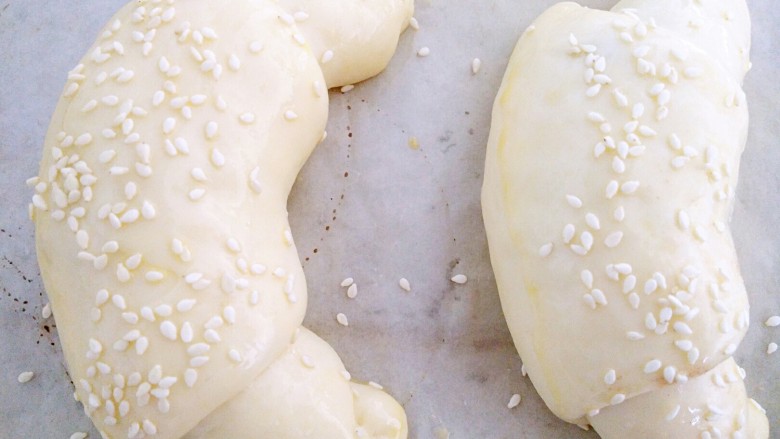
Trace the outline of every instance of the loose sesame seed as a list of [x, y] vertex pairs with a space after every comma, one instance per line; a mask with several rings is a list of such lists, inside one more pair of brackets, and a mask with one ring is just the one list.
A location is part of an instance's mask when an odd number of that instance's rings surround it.
[[465, 284], [468, 280], [467, 276], [462, 274], [456, 274], [450, 279], [453, 283], [460, 284]]
[[347, 291], [347, 297], [351, 299], [354, 299], [357, 295], [357, 284], [354, 284], [350, 285]]
[[430, 53], [430, 48], [427, 47], [427, 46], [419, 49], [417, 53], [418, 57], [427, 57]]
[[520, 404], [521, 400], [521, 396], [518, 394], [513, 394], [510, 399], [507, 405], [507, 408], [512, 409], [516, 407]]
[[479, 72], [481, 68], [482, 62], [479, 58], [474, 58], [471, 63], [471, 70], [473, 75], [475, 75]]
[[27, 371], [20, 373], [17, 378], [18, 383], [26, 383], [32, 380], [35, 374], [31, 371]]
[[775, 315], [770, 317], [765, 321], [765, 326], [770, 327], [775, 327], [780, 326], [780, 316]]
[[342, 313], [338, 313], [336, 316], [336, 319], [339, 324], [346, 327], [349, 326], [349, 323], [346, 315]]
[[408, 292], [412, 291], [411, 290], [411, 286], [409, 281], [405, 278], [401, 278], [399, 281], [399, 286], [404, 290]]
[[776, 343], [772, 342], [768, 344], [767, 351], [766, 351], [768, 355], [770, 355], [774, 353], [778, 350], [778, 346]]

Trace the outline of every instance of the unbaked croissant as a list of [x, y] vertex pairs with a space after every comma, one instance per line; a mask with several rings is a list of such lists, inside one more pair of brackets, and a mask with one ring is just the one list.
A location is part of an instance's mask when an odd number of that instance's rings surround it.
[[767, 438], [769, 425], [759, 405], [745, 395], [744, 373], [731, 358], [749, 326], [748, 302], [728, 224], [732, 210], [740, 156], [747, 138], [748, 112], [741, 83], [749, 67], [750, 22], [745, 1], [625, 0], [608, 13], [562, 2], [541, 15], [519, 40], [494, 105], [483, 192], [483, 212], [502, 305], [516, 345], [533, 384], [550, 409], [564, 421], [591, 426], [604, 438]]
[[287, 220], [286, 199], [299, 170], [324, 133], [328, 107], [328, 88], [366, 79], [384, 69], [412, 13], [412, 0], [265, 1], [133, 0], [113, 17], [82, 61], [71, 72], [50, 126], [32, 202], [40, 269], [56, 317], [65, 356], [78, 398], [102, 435], [108, 438], [177, 437], [206, 438], [406, 438], [406, 416], [398, 403], [378, 389], [353, 383], [335, 352], [316, 335], [300, 327], [307, 306], [306, 283]]

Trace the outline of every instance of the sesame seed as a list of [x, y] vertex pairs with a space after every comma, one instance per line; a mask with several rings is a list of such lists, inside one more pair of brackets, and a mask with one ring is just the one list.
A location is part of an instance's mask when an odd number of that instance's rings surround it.
[[656, 329], [658, 324], [655, 317], [652, 313], [647, 313], [645, 319], [645, 326], [648, 330], [652, 330], [651, 331]]
[[236, 320], [236, 311], [234, 307], [227, 305], [223, 310], [223, 316], [225, 321], [230, 324], [235, 324]]
[[587, 294], [587, 293], [582, 296], [582, 298], [588, 306], [592, 309], [596, 309], [596, 300], [593, 296], [592, 294]]
[[[111, 297], [112, 302], [115, 306], [121, 310], [125, 310], [126, 309], [126, 305], [125, 300], [123, 296], [118, 294], [116, 294]], [[104, 291], [106, 290], [100, 290], [102, 291], [100, 292]]]
[[457, 274], [454, 276], [449, 280], [457, 284], [464, 284], [466, 283], [468, 279], [466, 275], [460, 274]]
[[336, 319], [339, 324], [346, 327], [349, 326], [348, 320], [346, 315], [342, 313], [338, 313], [336, 316]]
[[583, 247], [587, 250], [591, 249], [594, 241], [593, 235], [589, 232], [585, 231], [581, 233], [580, 238]]
[[628, 339], [632, 341], [636, 341], [644, 339], [645, 337], [644, 335], [638, 332], [633, 331], [629, 331], [626, 335]]
[[236, 363], [240, 363], [242, 361], [242, 357], [239, 351], [235, 349], [230, 349], [229, 353], [228, 351], [228, 356], [231, 360], [232, 361]]
[[598, 218], [595, 214], [591, 213], [589, 213], [585, 215], [586, 223], [591, 229], [596, 230], [600, 230], [600, 222]]
[[190, 191], [188, 195], [191, 201], [197, 201], [201, 199], [205, 194], [206, 190], [202, 188], [198, 188]]
[[664, 378], [667, 382], [667, 383], [672, 384], [674, 381], [675, 377], [677, 373], [676, 368], [673, 366], [668, 366], [664, 368], [663, 374]]
[[241, 114], [239, 118], [242, 123], [249, 124], [254, 123], [256, 118], [255, 119], [255, 114], [250, 112], [246, 112], [246, 113]]
[[581, 199], [573, 195], [566, 195], [566, 199], [569, 205], [574, 208], [578, 208], [582, 207], [583, 203], [582, 203]]
[[399, 281], [399, 286], [404, 290], [408, 292], [412, 291], [411, 290], [411, 286], [409, 281], [405, 278], [401, 278]]
[[414, 17], [411, 17], [409, 20], [409, 26], [416, 31], [420, 29], [418, 20]]
[[474, 58], [471, 63], [471, 70], [473, 75], [475, 75], [480, 71], [482, 63], [480, 59], [478, 58]]
[[417, 53], [418, 57], [427, 57], [430, 53], [430, 48], [426, 47], [423, 47], [419, 49]]
[[586, 91], [586, 96], [591, 98], [596, 96], [601, 90], [602, 85], [598, 83], [597, 84], [590, 86]]
[[608, 199], [612, 199], [617, 193], [619, 188], [619, 184], [617, 181], [613, 180], [611, 181], [610, 181], [606, 187], [605, 191], [605, 195]]
[[221, 341], [221, 338], [216, 330], [212, 329], [207, 329], [204, 333], [204, 338], [207, 342], [212, 343], [217, 343]]
[[347, 287], [351, 286], [354, 282], [353, 278], [349, 277], [343, 280], [340, 285], [343, 287]]
[[770, 317], [765, 321], [765, 326], [770, 327], [775, 327], [780, 326], [780, 316], [775, 315]]
[[601, 305], [602, 305], [606, 306], [608, 303], [606, 298], [604, 294], [601, 290], [597, 289], [593, 289], [590, 294], [591, 294], [595, 302]]
[[148, 338], [146, 337], [139, 337], [135, 342], [135, 346], [136, 354], [140, 356], [144, 354], [148, 348], [149, 344]]
[[654, 359], [645, 364], [644, 369], [643, 369], [645, 374], [650, 374], [656, 372], [661, 369], [662, 365], [661, 361], [657, 359]]
[[625, 401], [625, 395], [623, 394], [617, 393], [619, 394], [616, 394], [611, 398], [610, 403], [612, 405], [617, 405]]
[[309, 368], [314, 368], [315, 366], [313, 359], [307, 355], [302, 355], [301, 357], [301, 361], [303, 365]]
[[180, 336], [183, 342], [190, 343], [193, 339], [194, 335], [194, 331], [191, 324], [188, 322], [183, 322], [180, 332]]
[[286, 110], [284, 114], [284, 118], [289, 121], [290, 121], [294, 120], [298, 118], [298, 114], [292, 110]]
[[623, 232], [619, 231], [611, 233], [605, 238], [604, 244], [609, 248], [613, 248], [618, 246], [622, 240], [623, 236]]
[[18, 383], [26, 383], [30, 381], [34, 378], [34, 372], [30, 371], [27, 371], [20, 373], [17, 378]]
[[351, 299], [354, 299], [357, 295], [357, 284], [354, 284], [350, 285], [347, 291], [347, 297]]
[[563, 228], [562, 235], [563, 242], [567, 244], [570, 243], [573, 238], [575, 234], [575, 228], [573, 224], [568, 224]]
[[355, 86], [351, 84], [343, 86], [340, 90], [342, 94], [343, 93], [346, 93], [354, 89], [355, 87]]
[[507, 408], [512, 409], [516, 407], [520, 404], [521, 400], [521, 396], [518, 394], [513, 394], [510, 399], [507, 405]]
[[136, 324], [138, 321], [138, 316], [136, 313], [130, 312], [125, 312], [121, 314], [123, 319], [127, 322], [131, 324]]
[[212, 151], [211, 156], [211, 161], [214, 166], [219, 168], [225, 165], [225, 158], [223, 154], [216, 148], [215, 147]]
[[609, 369], [611, 370], [608, 370], [604, 377], [604, 380], [605, 384], [610, 385], [614, 384], [616, 381], [616, 371], [613, 369]]
[[545, 257], [550, 255], [553, 249], [553, 243], [546, 243], [539, 248], [538, 252], [540, 257]]
[[174, 323], [170, 321], [166, 320], [160, 324], [160, 331], [163, 336], [172, 341], [175, 341], [177, 338], [177, 329]]
[[767, 351], [766, 351], [768, 355], [770, 355], [776, 352], [778, 348], [778, 346], [776, 343], [772, 342], [768, 344]]
[[213, 121], [209, 121], [206, 126], [205, 129], [205, 135], [207, 139], [213, 139], [218, 133], [219, 126], [218, 126], [217, 122]]
[[185, 384], [190, 388], [194, 387], [194, 386], [197, 381], [198, 375], [196, 370], [189, 368], [185, 370], [184, 376]]

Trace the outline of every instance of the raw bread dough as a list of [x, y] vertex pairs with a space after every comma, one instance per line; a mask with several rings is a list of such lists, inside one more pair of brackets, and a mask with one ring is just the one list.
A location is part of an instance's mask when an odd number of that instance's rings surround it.
[[[534, 385], [552, 411], [565, 421], [594, 426], [603, 437], [658, 437], [693, 438], [735, 434], [753, 438], [767, 437], [765, 415], [751, 406], [730, 357], [745, 334], [749, 318], [747, 298], [728, 226], [741, 154], [746, 142], [748, 114], [741, 82], [749, 64], [749, 19], [744, 1], [693, 2], [632, 0], [619, 4], [610, 12], [587, 9], [573, 3], [558, 3], [538, 18], [519, 40], [495, 102], [483, 191], [483, 209], [493, 265], [505, 314], [516, 345]], [[686, 415], [669, 422], [659, 412], [680, 405]], [[712, 376], [722, 376], [722, 367], [730, 371], [726, 383]], [[632, 430], [628, 423], [634, 422], [645, 430]]]
[[[105, 437], [180, 437], [199, 424], [214, 437], [257, 437], [261, 425], [289, 438], [320, 437], [347, 438], [362, 428], [375, 437], [406, 437], [405, 414], [395, 401], [380, 392], [361, 391], [341, 375], [344, 366], [326, 343], [305, 330], [292, 346], [306, 309], [306, 283], [286, 217], [287, 196], [299, 170], [324, 133], [327, 115], [329, 76], [325, 78], [308, 42], [323, 32], [346, 25], [332, 16], [318, 17], [322, 4], [308, 16], [316, 32], [297, 27], [303, 10], [289, 11], [268, 0], [237, 0], [226, 3], [201, 0], [182, 2], [153, 0], [128, 3], [109, 23], [81, 63], [71, 71], [47, 135], [33, 203], [38, 258], [77, 395], [97, 427]], [[384, 68], [411, 13], [411, 1], [333, 1], [328, 12], [347, 18], [371, 12], [378, 21], [393, 23], [371, 34], [354, 33], [363, 53], [382, 53], [378, 57], [333, 59], [333, 82], [357, 62], [366, 64], [356, 71], [372, 76]], [[250, 424], [246, 412], [227, 413], [232, 399], [275, 408], [275, 425], [255, 410]], [[260, 398], [246, 388], [285, 394], [286, 408]], [[320, 405], [311, 414], [312, 400], [335, 406]], [[290, 365], [306, 357], [304, 367]], [[280, 385], [298, 385], [294, 391]]]

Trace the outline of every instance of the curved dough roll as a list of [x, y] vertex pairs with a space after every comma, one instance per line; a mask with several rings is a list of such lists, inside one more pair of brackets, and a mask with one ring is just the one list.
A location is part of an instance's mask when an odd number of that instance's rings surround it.
[[[308, 17], [301, 8], [290, 12], [267, 0], [234, 0], [230, 2], [153, 0], [131, 2], [115, 15], [81, 63], [69, 73], [66, 89], [51, 120], [33, 200], [37, 250], [42, 276], [55, 313], [67, 363], [79, 400], [105, 438], [180, 437], [198, 425], [208, 426], [211, 437], [258, 437], [260, 426], [288, 438], [350, 438], [362, 430], [374, 437], [406, 437], [405, 414], [395, 401], [380, 392], [360, 391], [335, 370], [348, 375], [330, 346], [307, 331], [291, 346], [306, 309], [306, 283], [287, 221], [286, 198], [300, 168], [323, 135], [327, 114], [329, 77], [325, 77], [307, 41], [345, 24], [315, 10]], [[365, 35], [355, 30], [363, 51], [386, 54], [380, 57], [332, 59], [337, 71], [349, 71], [355, 62], [365, 62], [360, 74], [375, 74], [384, 68], [411, 13], [411, 0], [343, 1], [324, 2], [345, 18], [370, 12], [386, 27]], [[274, 409], [275, 427], [264, 413], [227, 412], [235, 399]], [[264, 386], [284, 396], [285, 408], [264, 400], [247, 390]], [[295, 23], [308, 19], [316, 31], [309, 33]], [[308, 430], [295, 418], [307, 417]], [[352, 82], [368, 76], [350, 76]]]
[[[767, 437], [765, 415], [751, 407], [731, 357], [749, 324], [748, 302], [728, 224], [732, 209], [740, 155], [746, 143], [748, 114], [741, 83], [748, 66], [749, 22], [745, 3], [729, 1], [688, 2], [632, 0], [610, 12], [586, 9], [572, 3], [560, 3], [541, 15], [519, 40], [495, 102], [483, 191], [483, 208], [492, 261], [505, 314], [516, 345], [534, 385], [552, 411], [567, 422], [591, 423], [604, 438], [645, 437], [706, 438], [720, 434], [754, 438]], [[686, 416], [674, 417], [670, 411], [679, 406]], [[632, 417], [643, 430], [628, 426]]]

